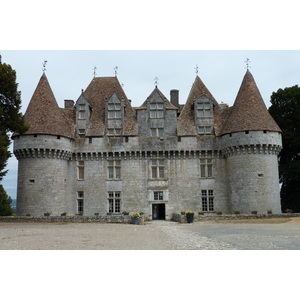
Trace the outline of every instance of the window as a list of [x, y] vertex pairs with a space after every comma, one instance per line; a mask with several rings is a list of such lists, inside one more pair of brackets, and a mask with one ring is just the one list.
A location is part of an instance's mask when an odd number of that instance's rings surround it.
[[154, 137], [163, 137], [164, 135], [164, 129], [162, 128], [151, 128], [151, 136]]
[[120, 119], [121, 117], [121, 105], [120, 103], [114, 104], [108, 104], [108, 119]]
[[212, 117], [213, 113], [212, 112], [212, 108], [211, 104], [209, 100], [205, 101], [198, 100], [198, 101], [196, 105], [196, 117], [199, 118], [208, 117]]
[[163, 200], [163, 191], [154, 191], [154, 200]]
[[114, 136], [121, 135], [122, 131], [123, 130], [115, 128], [113, 129], [108, 129], [107, 133], [109, 134], [107, 135]]
[[84, 138], [85, 136], [85, 129], [78, 129], [78, 134], [80, 138]]
[[77, 164], [77, 179], [80, 180], [84, 180], [84, 161], [78, 161]]
[[162, 159], [153, 159], [151, 160], [152, 164], [152, 177], [153, 179], [164, 178], [164, 160]]
[[114, 159], [110, 159], [109, 161], [108, 159], [108, 178], [111, 179], [120, 179], [121, 177], [121, 160], [117, 159], [113, 160]]
[[84, 192], [82, 191], [78, 191], [77, 194], [77, 210], [78, 214], [83, 214], [84, 202]]
[[209, 178], [213, 177], [213, 160], [210, 158], [206, 158], [204, 159], [200, 159], [200, 177], [203, 178]]
[[121, 211], [121, 192], [108, 192], [108, 202], [109, 212], [114, 213], [120, 213]]
[[164, 116], [164, 104], [160, 103], [162, 104], [156, 103], [152, 103], [154, 104], [150, 104], [150, 118], [163, 118]]
[[202, 210], [205, 211], [214, 211], [214, 199], [213, 190], [203, 190], [201, 191], [202, 195]]
[[84, 116], [86, 115], [85, 112], [86, 112], [85, 109], [85, 104], [80, 104], [79, 106], [79, 110], [78, 119], [83, 119], [87, 118]]
[[205, 135], [212, 134], [213, 131], [213, 127], [211, 126], [198, 126], [198, 134], [203, 135]]

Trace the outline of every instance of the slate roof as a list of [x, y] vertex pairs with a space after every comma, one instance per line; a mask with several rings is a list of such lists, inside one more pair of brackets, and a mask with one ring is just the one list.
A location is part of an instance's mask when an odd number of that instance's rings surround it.
[[63, 111], [58, 105], [47, 78], [44, 72], [41, 77], [24, 116], [25, 122], [29, 127], [28, 131], [24, 134], [46, 134], [63, 136], [68, 137], [74, 137], [74, 125], [70, 127], [70, 124], [74, 123], [72, 111]]
[[88, 127], [86, 132], [86, 136], [104, 136], [105, 132], [105, 103], [112, 95], [115, 92], [120, 100], [123, 99], [124, 101], [124, 110], [123, 135], [127, 136], [131, 136], [138, 135], [138, 128], [136, 120], [136, 116], [135, 111], [132, 107], [124, 91], [117, 78], [118, 77], [94, 77], [87, 88], [83, 93], [90, 105], [92, 110], [91, 114], [89, 127]]
[[222, 125], [220, 115], [222, 110], [220, 106], [213, 96], [207, 88], [202, 81], [199, 76], [196, 76], [195, 80], [191, 89], [188, 97], [186, 103], [182, 109], [180, 115], [178, 119], [178, 136], [193, 136], [197, 135], [197, 129], [195, 124], [194, 111], [194, 101], [202, 96], [206, 96], [213, 102], [214, 122], [214, 126], [215, 134], [218, 135], [220, 131]]
[[260, 131], [265, 130], [270, 131], [281, 132], [281, 130], [272, 117], [269, 113], [260, 93], [253, 77], [248, 69], [242, 81], [240, 88], [233, 106], [229, 110], [225, 118], [223, 128], [222, 126], [221, 135], [225, 134], [243, 131]]

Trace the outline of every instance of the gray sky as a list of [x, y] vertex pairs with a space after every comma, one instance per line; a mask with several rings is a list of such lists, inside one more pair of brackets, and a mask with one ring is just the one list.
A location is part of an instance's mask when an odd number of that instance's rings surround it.
[[[196, 75], [196, 66], [198, 66], [198, 74], [217, 101], [233, 105], [246, 69], [245, 59], [250, 58], [250, 70], [253, 75], [267, 107], [270, 106], [270, 95], [279, 89], [299, 84], [300, 78], [300, 51], [269, 51], [265, 50], [259, 51], [230, 51], [186, 50], [136, 51], [107, 50], [97, 51], [81, 51], [77, 50], [69, 51], [23, 51], [19, 50], [13, 51], [6, 50], [0, 52], [2, 56], [2, 61], [11, 65], [17, 71], [17, 80], [22, 97], [22, 110], [24, 114], [42, 73], [42, 62], [47, 59], [46, 74], [59, 106], [63, 107], [65, 99], [72, 99], [76, 101], [80, 95], [81, 89], [85, 89], [93, 77], [94, 67], [97, 67], [96, 76], [114, 76], [114, 67], [118, 67], [118, 77], [123, 86], [128, 98], [132, 100], [132, 106], [140, 106], [153, 90], [155, 85], [154, 78], [158, 76], [158, 87], [169, 100], [170, 89], [179, 89], [180, 103], [184, 104]], [[9, 172], [3, 181], [4, 188], [12, 198], [16, 198], [17, 168], [17, 162], [15, 158], [10, 158], [8, 165]]]

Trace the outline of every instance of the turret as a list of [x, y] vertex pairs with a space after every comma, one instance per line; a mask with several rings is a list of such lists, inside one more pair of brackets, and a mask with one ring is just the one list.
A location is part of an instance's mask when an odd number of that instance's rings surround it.
[[34, 216], [41, 216], [45, 212], [51, 212], [54, 216], [68, 210], [67, 203], [67, 199], [70, 195], [68, 178], [69, 174], [68, 163], [71, 157], [72, 149], [72, 140], [74, 133], [74, 113], [73, 109], [60, 109], [57, 103], [47, 78], [43, 73], [29, 104], [25, 116], [25, 122], [29, 127], [28, 131], [22, 135], [14, 134], [14, 153], [18, 160], [18, 177], [17, 200], [17, 215], [24, 215], [28, 213]]
[[251, 73], [247, 70], [236, 98], [233, 107], [225, 109], [227, 118], [224, 123], [220, 135], [221, 135], [222, 151], [227, 160], [228, 184], [228, 196], [232, 212], [237, 210], [243, 213], [250, 213], [255, 210], [262, 214], [270, 210], [274, 213], [281, 213], [279, 186], [278, 163], [278, 155], [282, 147], [281, 134], [281, 130], [269, 113], [267, 109]]

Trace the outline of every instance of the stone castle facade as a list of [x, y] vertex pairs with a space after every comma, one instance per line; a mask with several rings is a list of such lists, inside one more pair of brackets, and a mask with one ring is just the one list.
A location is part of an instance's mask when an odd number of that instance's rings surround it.
[[65, 108], [59, 108], [45, 73], [41, 78], [25, 113], [25, 120], [30, 129], [23, 135], [14, 134], [14, 153], [18, 160], [17, 215], [29, 213], [33, 216], [42, 216], [46, 211], [58, 216], [64, 211], [69, 215], [80, 214], [91, 216], [97, 212], [101, 215], [134, 211], [143, 212], [149, 219], [170, 219], [173, 213], [184, 211], [221, 211], [226, 214], [238, 210], [242, 213], [251, 213], [252, 209], [265, 214], [269, 209], [274, 213], [281, 213], [278, 173], [278, 155], [282, 146], [280, 129], [268, 112], [251, 73], [247, 69], [233, 106], [219, 104], [197, 75], [185, 104], [179, 104], [178, 90], [170, 90], [170, 102], [156, 86], [153, 91], [140, 107], [133, 107], [116, 77], [95, 77], [75, 102], [71, 100], [65, 100]]

